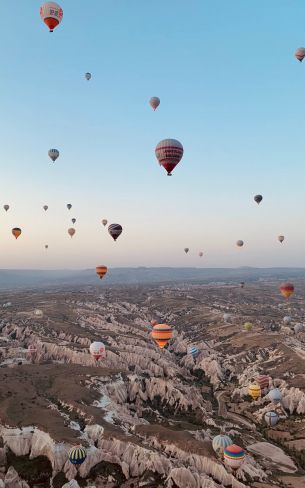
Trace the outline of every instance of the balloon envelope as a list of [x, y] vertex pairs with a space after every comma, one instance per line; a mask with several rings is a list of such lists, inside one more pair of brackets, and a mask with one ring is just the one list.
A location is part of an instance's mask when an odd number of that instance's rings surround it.
[[283, 296], [286, 298], [289, 298], [294, 292], [294, 286], [292, 283], [286, 282], [287, 283], [282, 283], [279, 288], [282, 295]]
[[153, 329], [151, 333], [152, 338], [154, 339], [160, 348], [164, 348], [172, 337], [173, 336], [173, 332], [171, 326], [166, 324], [158, 324], [153, 327]]
[[96, 273], [99, 277], [100, 279], [104, 279], [103, 278], [107, 273], [108, 269], [107, 267], [103, 265], [100, 265], [96, 267]]
[[295, 52], [295, 56], [298, 61], [302, 62], [305, 56], [305, 48], [303, 47], [298, 48]]
[[97, 361], [105, 356], [105, 347], [104, 343], [96, 341], [96, 342], [91, 343], [90, 348], [90, 353], [94, 358]]
[[241, 466], [245, 458], [245, 451], [240, 447], [236, 445], [232, 444], [224, 449], [224, 459], [225, 463], [233, 469], [236, 470]]
[[50, 31], [51, 32], [61, 23], [63, 16], [63, 11], [61, 7], [57, 3], [53, 2], [45, 2], [40, 8], [40, 14], [41, 18], [45, 24], [46, 24]]
[[74, 448], [73, 446], [69, 452], [69, 458], [70, 462], [74, 465], [81, 465], [85, 460], [87, 456], [86, 450], [84, 447], [80, 446], [75, 446]]
[[91, 73], [87, 72], [85, 75], [86, 80], [89, 81], [90, 80], [92, 76]]
[[48, 152], [48, 154], [52, 161], [55, 162], [59, 156], [60, 154], [58, 150], [56, 149], [50, 149]]
[[76, 231], [74, 228], [69, 228], [68, 231], [68, 233], [71, 237], [71, 239], [74, 235]]
[[226, 435], [222, 434], [221, 434], [219, 435], [218, 435], [213, 438], [212, 445], [213, 449], [218, 455], [223, 456], [224, 452], [224, 449], [231, 445], [232, 445], [232, 441], [230, 437]]
[[3, 205], [5, 206], [3, 207], [5, 211], [8, 211], [10, 207], [8, 206], [10, 205], [5, 204], [7, 205]]
[[17, 240], [18, 238], [21, 234], [22, 232], [20, 228], [13, 228], [12, 231], [12, 233]]
[[278, 240], [281, 244], [284, 240], [286, 238], [282, 235], [279, 235], [281, 236], [278, 236]]
[[277, 388], [273, 388], [269, 391], [268, 395], [269, 399], [274, 402], [280, 402], [282, 399], [282, 395], [281, 391]]
[[196, 358], [199, 354], [200, 352], [196, 345], [192, 345], [190, 346], [189, 346], [187, 350], [187, 354], [190, 355], [194, 358]]
[[72, 208], [72, 204], [67, 204], [68, 211], [69, 210]]
[[160, 104], [160, 99], [157, 97], [151, 97], [149, 101], [150, 106], [152, 107], [154, 111], [155, 111]]
[[257, 376], [255, 380], [256, 380], [257, 386], [258, 384], [262, 391], [263, 390], [267, 389], [269, 386], [269, 380], [270, 380], [269, 376], [265, 375], [260, 375], [258, 376]]
[[168, 176], [171, 176], [171, 173], [176, 166], [181, 160], [183, 156], [184, 150], [182, 144], [178, 141], [174, 139], [165, 139], [160, 141], [156, 147], [155, 152], [157, 158], [160, 164], [167, 172]]
[[244, 241], [242, 240], [238, 240], [236, 243], [236, 244], [238, 247], [242, 247], [244, 245]]
[[278, 422], [279, 421], [279, 417], [277, 413], [273, 411], [269, 411], [268, 413], [267, 411], [264, 417], [266, 424], [271, 427], [275, 426]]
[[184, 252], [187, 253], [189, 252], [189, 248], [184, 248]]
[[249, 395], [251, 396], [253, 400], [257, 400], [261, 395], [261, 389], [259, 385], [257, 384], [250, 384], [248, 390]]
[[106, 226], [108, 222], [107, 219], [103, 219], [102, 222], [103, 226]]
[[121, 225], [119, 224], [111, 224], [110, 226], [109, 224], [108, 231], [109, 233], [114, 240], [115, 242], [120, 235], [121, 235], [122, 231], [123, 230]]
[[46, 212], [48, 210], [48, 206], [46, 205], [44, 205], [43, 208]]
[[254, 201], [258, 204], [263, 200], [263, 196], [261, 195], [255, 195], [254, 197]]

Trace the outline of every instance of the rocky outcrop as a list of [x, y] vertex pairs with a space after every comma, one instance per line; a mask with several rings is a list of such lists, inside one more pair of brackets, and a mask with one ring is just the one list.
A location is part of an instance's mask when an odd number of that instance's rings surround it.
[[8, 470], [6, 474], [4, 482], [5, 488], [29, 488], [29, 486], [25, 481], [21, 480], [16, 470], [11, 466]]

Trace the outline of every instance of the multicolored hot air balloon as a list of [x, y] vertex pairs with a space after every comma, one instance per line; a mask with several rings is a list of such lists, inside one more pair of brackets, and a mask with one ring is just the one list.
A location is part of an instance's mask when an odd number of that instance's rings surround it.
[[101, 342], [92, 342], [90, 346], [90, 353], [94, 358], [97, 361], [101, 360], [100, 359], [105, 357], [105, 345]]
[[245, 322], [243, 327], [244, 327], [245, 330], [249, 332], [251, 331], [253, 327], [253, 323], [249, 322]]
[[12, 231], [12, 233], [17, 240], [18, 238], [21, 234], [22, 232], [20, 228], [13, 228]]
[[182, 144], [178, 141], [174, 139], [165, 139], [160, 141], [156, 147], [155, 152], [157, 158], [160, 164], [167, 172], [168, 176], [171, 176], [171, 173], [179, 162], [180, 162], [183, 156], [184, 150]]
[[108, 268], [106, 266], [102, 265], [96, 267], [96, 274], [100, 277], [98, 278], [103, 279], [106, 274], [107, 274]]
[[255, 380], [257, 384], [261, 389], [262, 391], [268, 389], [269, 387], [269, 383], [270, 379], [269, 376], [265, 375], [260, 375], [256, 377]]
[[107, 219], [103, 219], [102, 222], [103, 226], [106, 226], [108, 222], [108, 220]]
[[216, 453], [219, 456], [223, 457], [224, 453], [224, 451], [228, 446], [232, 445], [233, 442], [230, 437], [224, 434], [219, 434], [213, 438], [212, 445], [213, 449]]
[[250, 384], [248, 388], [248, 393], [252, 398], [253, 400], [257, 400], [261, 395], [261, 389], [259, 385], [257, 384]]
[[90, 80], [92, 76], [91, 73], [87, 72], [85, 75], [86, 80], [89, 81]]
[[8, 206], [10, 205], [5, 204], [3, 207], [6, 212], [8, 211], [10, 207]]
[[264, 417], [266, 424], [271, 427], [275, 426], [278, 422], [279, 421], [279, 417], [277, 413], [273, 411], [269, 411], [268, 413], [267, 411]]
[[58, 150], [56, 149], [50, 149], [48, 152], [48, 154], [51, 160], [54, 162], [56, 161], [60, 154]]
[[301, 48], [296, 49], [295, 54], [296, 59], [301, 62], [302, 62], [305, 57], [305, 48], [303, 47], [299, 47]]
[[69, 228], [68, 230], [68, 234], [69, 234], [71, 238], [73, 237], [76, 231], [74, 228]]
[[172, 337], [173, 337], [173, 331], [170, 325], [164, 324], [158, 324], [153, 327], [153, 329], [151, 333], [152, 338], [154, 339], [160, 348], [164, 348]]
[[281, 391], [277, 388], [273, 388], [269, 391], [268, 396], [268, 397], [272, 402], [276, 403], [281, 401], [282, 399], [282, 395]]
[[258, 204], [260, 204], [263, 199], [263, 196], [261, 195], [255, 195], [254, 197], [254, 201]]
[[79, 445], [71, 448], [69, 452], [69, 458], [70, 462], [74, 465], [81, 465], [85, 460], [87, 456], [86, 449], [80, 445]]
[[187, 348], [187, 355], [191, 355], [194, 359], [199, 355], [200, 351], [195, 345], [192, 345]]
[[244, 241], [242, 240], [238, 240], [236, 243], [237, 247], [242, 247], [244, 245]]
[[46, 205], [44, 205], [43, 208], [46, 212], [48, 210], [48, 206]]
[[119, 224], [111, 224], [110, 226], [109, 224], [108, 231], [109, 233], [114, 240], [115, 242], [120, 235], [121, 235], [122, 231], [123, 230], [121, 225]]
[[61, 23], [63, 16], [63, 11], [62, 9], [57, 3], [53, 2], [45, 2], [40, 8], [40, 14], [41, 18], [45, 24], [46, 24], [49, 29], [50, 32], [54, 32], [52, 31]]
[[284, 241], [285, 237], [283, 235], [279, 235], [278, 237], [278, 241], [281, 243]]
[[69, 203], [70, 204], [67, 204], [68, 211], [69, 210], [71, 210], [72, 206], [73, 205]]
[[152, 107], [154, 111], [157, 109], [160, 104], [160, 99], [157, 97], [151, 97], [149, 101], [150, 106]]
[[189, 252], [189, 248], [184, 248], [184, 252], [187, 254]]
[[74, 218], [71, 219], [71, 220], [74, 225], [76, 223], [76, 219]]
[[240, 447], [234, 444], [232, 444], [224, 449], [224, 462], [234, 470], [235, 470], [239, 469], [244, 461], [245, 457], [245, 451]]
[[294, 292], [294, 286], [292, 283], [286, 282], [287, 283], [282, 283], [279, 288], [282, 295], [283, 296], [286, 298], [289, 298]]

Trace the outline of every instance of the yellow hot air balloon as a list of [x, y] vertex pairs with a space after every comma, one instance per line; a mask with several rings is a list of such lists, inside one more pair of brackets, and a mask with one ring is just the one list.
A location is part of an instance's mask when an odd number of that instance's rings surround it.
[[12, 233], [17, 240], [18, 238], [21, 234], [22, 232], [20, 228], [13, 228], [12, 231]]
[[250, 322], [245, 322], [244, 325], [244, 329], [249, 332], [250, 331], [252, 330], [253, 326], [254, 325]]
[[103, 279], [103, 277], [107, 274], [108, 268], [105, 266], [103, 265], [101, 265], [96, 267], [96, 274], [100, 277], [98, 278]]
[[261, 390], [260, 385], [252, 383], [254, 384], [250, 384], [248, 390], [249, 395], [251, 396], [253, 400], [257, 400], [261, 395]]

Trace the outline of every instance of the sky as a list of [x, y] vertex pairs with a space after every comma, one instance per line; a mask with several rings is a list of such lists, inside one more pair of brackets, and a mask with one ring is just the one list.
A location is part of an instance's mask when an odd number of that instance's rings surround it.
[[[305, 266], [305, 66], [294, 58], [295, 49], [305, 45], [305, 5], [303, 0], [156, 0], [152, 3], [138, 0], [59, 0], [65, 14], [61, 24], [51, 35], [39, 16], [40, 1], [17, 0], [1, 4], [1, 88], [0, 268], [42, 269], [89, 268], [102, 264], [109, 266], [196, 266], [200, 267], [273, 266]], [[169, 179], [155, 158], [155, 145], [164, 138], [176, 138], [184, 145], [184, 157]], [[123, 233], [115, 244], [101, 223], [103, 218], [123, 226]], [[61, 152], [60, 158], [53, 164], [48, 157], [48, 149], [55, 147]], [[162, 100], [155, 113], [147, 102], [152, 95]], [[75, 236], [71, 239], [67, 232], [73, 216], [77, 219]], [[22, 227], [22, 236], [16, 241], [11, 233], [12, 227]], [[262, 194], [265, 198], [259, 206], [253, 201], [254, 194]], [[286, 236], [282, 246], [276, 239], [280, 233]], [[235, 244], [239, 238], [245, 241], [241, 250]], [[85, 72], [92, 72], [90, 83], [85, 80]], [[7, 213], [1, 208], [5, 204], [12, 206]], [[41, 207], [46, 204], [50, 207], [46, 213]], [[71, 212], [66, 207], [67, 202], [73, 205]], [[191, 249], [186, 256], [184, 246]]]

